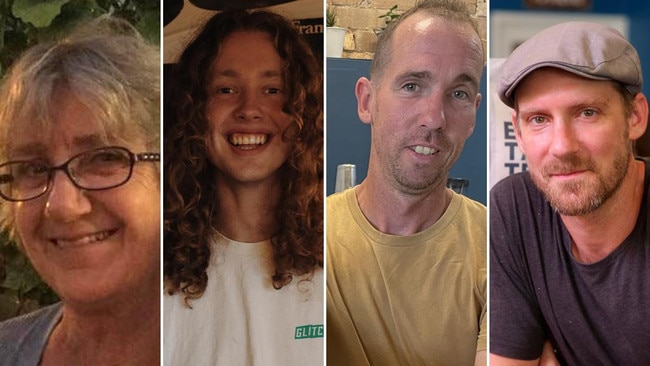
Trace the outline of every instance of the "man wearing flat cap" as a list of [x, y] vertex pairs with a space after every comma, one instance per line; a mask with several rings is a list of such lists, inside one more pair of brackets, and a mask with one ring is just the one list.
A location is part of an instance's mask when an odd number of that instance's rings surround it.
[[500, 99], [514, 110], [512, 117], [517, 141], [528, 162], [528, 172], [513, 175], [498, 183], [490, 194], [490, 365], [536, 365], [549, 354], [562, 365], [650, 365], [650, 160], [634, 157], [633, 142], [645, 132], [648, 115], [648, 103], [642, 92], [642, 72], [637, 52], [621, 34], [612, 28], [592, 23], [570, 22], [548, 28], [526, 41], [509, 56], [501, 68], [498, 89]]

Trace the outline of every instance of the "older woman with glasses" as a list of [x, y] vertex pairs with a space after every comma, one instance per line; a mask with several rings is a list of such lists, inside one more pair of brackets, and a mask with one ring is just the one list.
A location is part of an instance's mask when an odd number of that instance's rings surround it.
[[159, 98], [159, 53], [157, 48], [146, 44], [133, 28], [118, 20], [103, 18], [79, 29], [60, 41], [36, 46], [28, 51], [14, 64], [0, 92], [0, 187], [0, 218], [4, 227], [21, 246], [40, 275], [62, 299], [60, 303], [0, 324], [0, 365], [151, 365], [160, 363], [160, 269]]

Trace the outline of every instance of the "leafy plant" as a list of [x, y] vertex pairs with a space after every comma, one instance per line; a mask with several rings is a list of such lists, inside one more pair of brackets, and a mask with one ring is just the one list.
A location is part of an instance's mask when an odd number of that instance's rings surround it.
[[337, 20], [338, 14], [337, 16], [336, 10], [332, 10], [329, 5], [328, 7], [327, 5], [326, 12], [326, 25], [327, 27], [331, 27], [335, 26]]
[[4, 75], [7, 69], [24, 50], [40, 42], [56, 36], [70, 29], [81, 21], [107, 14], [125, 19], [135, 26], [143, 36], [156, 44], [160, 44], [160, 2], [151, 0], [52, 0], [46, 1], [24, 0], [2, 0], [0, 4], [0, 78]]
[[[4, 75], [7, 69], [23, 51], [39, 42], [44, 41], [69, 30], [81, 21], [107, 14], [125, 19], [135, 26], [145, 38], [156, 44], [160, 44], [160, 1], [148, 0], [51, 0], [47, 1], [27, 0], [0, 0], [0, 78]], [[42, 281], [16, 243], [11, 240], [6, 232], [0, 232], [0, 320], [29, 312], [38, 308], [58, 301], [58, 297]]]
[[385, 29], [386, 25], [387, 26], [393, 21], [398, 18], [402, 14], [394, 13], [397, 9], [398, 5], [393, 5], [387, 12], [377, 17], [381, 19], [383, 18], [385, 23], [385, 26], [381, 28], [381, 30]]
[[19, 249], [17, 245], [9, 240], [7, 233], [3, 232], [0, 236], [0, 320], [26, 313], [58, 301], [58, 297], [42, 281], [27, 259]]

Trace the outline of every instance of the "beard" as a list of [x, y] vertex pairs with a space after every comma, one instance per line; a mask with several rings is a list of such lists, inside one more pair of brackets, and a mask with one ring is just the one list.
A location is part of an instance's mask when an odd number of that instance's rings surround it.
[[[419, 165], [407, 164], [401, 159], [399, 154], [390, 155], [386, 154], [384, 158], [386, 162], [386, 173], [390, 175], [401, 191], [415, 193], [423, 191], [440, 184], [446, 185], [446, 181], [449, 171], [459, 156], [463, 146], [455, 146], [445, 135], [438, 132], [428, 131], [427, 133], [420, 136], [420, 139], [433, 144], [438, 147], [436, 162], [424, 165]], [[416, 138], [407, 139], [407, 141], [419, 140]], [[401, 146], [409, 144], [404, 142]]]
[[419, 174], [415, 173], [413, 168], [409, 168], [402, 165], [398, 162], [396, 162], [391, 166], [390, 170], [395, 180], [402, 189], [402, 191], [409, 191], [416, 192], [421, 191], [438, 184], [447, 176], [448, 172], [441, 170], [436, 170], [426, 171]]
[[[629, 166], [629, 157], [631, 152], [628, 144], [622, 144], [620, 149], [615, 152], [609, 166], [599, 168], [593, 159], [588, 157], [583, 159], [575, 155], [556, 161], [545, 166], [539, 171], [531, 171], [531, 176], [536, 185], [556, 212], [565, 216], [580, 216], [589, 214], [603, 205], [620, 187], [627, 173]], [[565, 181], [553, 182], [552, 174], [586, 170], [585, 176]]]

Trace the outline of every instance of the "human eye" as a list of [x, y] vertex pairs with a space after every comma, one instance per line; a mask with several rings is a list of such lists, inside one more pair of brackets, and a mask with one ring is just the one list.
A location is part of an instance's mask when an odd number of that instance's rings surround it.
[[546, 117], [539, 115], [535, 115], [528, 118], [528, 122], [532, 125], [539, 125], [543, 124], [547, 121]]
[[273, 94], [271, 95], [281, 94], [282, 92], [282, 90], [280, 88], [276, 87], [270, 87], [265, 90], [266, 95], [267, 94]]
[[47, 180], [49, 169], [45, 164], [35, 161], [26, 161], [22, 162], [15, 162], [6, 164], [6, 169], [9, 173], [8, 174], [7, 180], [18, 187], [31, 187], [40, 185], [43, 181], [43, 179]]
[[595, 117], [597, 113], [595, 110], [590, 108], [587, 108], [581, 111], [581, 115], [585, 117]]
[[402, 90], [404, 90], [408, 92], [415, 92], [420, 90], [420, 86], [417, 83], [409, 82], [407, 83], [406, 83], [402, 86]]
[[37, 162], [17, 162], [11, 164], [11, 172], [14, 177], [30, 177], [37, 176], [48, 173], [48, 167], [41, 163]]
[[219, 94], [233, 94], [234, 92], [234, 88], [226, 87], [218, 87], [220, 88], [216, 88], [216, 93]]
[[105, 148], [84, 153], [73, 159], [74, 170], [77, 174], [110, 175], [129, 167], [131, 160], [130, 156], [126, 150], [119, 148]]
[[469, 98], [469, 93], [465, 91], [461, 90], [456, 90], [452, 92], [452, 96], [457, 99], [464, 100], [468, 100]]
[[97, 150], [86, 155], [86, 157], [90, 163], [95, 164], [112, 164], [116, 163], [121, 164], [128, 163], [130, 160], [129, 154], [125, 150], [118, 148], [108, 148], [104, 149]]

